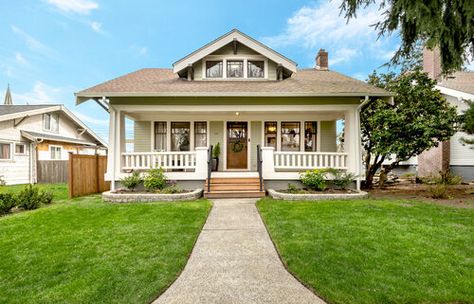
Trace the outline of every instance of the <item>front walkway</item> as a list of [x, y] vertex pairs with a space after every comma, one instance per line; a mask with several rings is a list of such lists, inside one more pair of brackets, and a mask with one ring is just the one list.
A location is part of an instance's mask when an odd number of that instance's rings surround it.
[[254, 199], [227, 199], [225, 200], [214, 200], [214, 206], [199, 237], [188, 262], [183, 272], [167, 291], [153, 303], [223, 303], [299, 303], [324, 303], [286, 271], [280, 260], [256, 208]]

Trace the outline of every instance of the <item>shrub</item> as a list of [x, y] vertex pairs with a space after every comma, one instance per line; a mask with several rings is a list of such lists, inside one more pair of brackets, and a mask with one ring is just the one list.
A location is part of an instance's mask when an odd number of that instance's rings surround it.
[[327, 173], [331, 174], [333, 177], [332, 183], [335, 187], [336, 188], [346, 190], [351, 183], [358, 177], [354, 174], [349, 172], [344, 172], [344, 171], [332, 168], [331, 168], [323, 170]]
[[130, 175], [128, 176], [123, 178], [120, 180], [121, 184], [129, 190], [132, 191], [142, 182], [142, 179], [139, 172], [135, 171]]
[[36, 209], [41, 205], [43, 198], [42, 199], [43, 193], [39, 191], [38, 187], [29, 184], [19, 192], [18, 197], [18, 206], [26, 210], [31, 210]]
[[435, 177], [435, 183], [439, 184], [452, 185], [458, 185], [461, 183], [462, 179], [460, 176], [457, 176], [451, 173], [450, 170], [444, 170], [446, 171], [441, 171], [440, 170], [439, 175], [436, 179]]
[[444, 199], [448, 197], [447, 192], [448, 188], [446, 184], [437, 184], [435, 185], [429, 186], [428, 190], [430, 194], [431, 197], [435, 199]]
[[167, 194], [172, 194], [181, 193], [182, 191], [182, 190], [179, 186], [175, 185], [170, 185], [161, 190], [160, 193]]
[[6, 185], [6, 181], [4, 180], [4, 176], [0, 175], [0, 186], [5, 186]]
[[307, 171], [304, 173], [300, 175], [300, 181], [307, 187], [313, 190], [319, 191], [323, 191], [327, 188], [326, 181], [326, 175], [327, 171], [325, 170], [320, 170], [316, 169], [312, 171]]
[[45, 191], [40, 194], [41, 196], [41, 203], [44, 204], [51, 204], [53, 200], [53, 193], [50, 191]]
[[212, 157], [215, 158], [219, 158], [220, 154], [221, 154], [220, 143], [218, 142], [213, 149], [212, 153]]
[[287, 192], [292, 194], [296, 194], [300, 193], [300, 189], [297, 186], [297, 185], [290, 183], [288, 183]]
[[161, 168], [157, 169], [150, 169], [146, 174], [143, 180], [144, 184], [144, 186], [148, 191], [152, 191], [161, 190], [165, 188], [167, 184], [167, 180], [163, 170], [164, 169]]
[[8, 193], [0, 193], [0, 215], [3, 214], [9, 213], [11, 209], [17, 205], [17, 198], [14, 194]]

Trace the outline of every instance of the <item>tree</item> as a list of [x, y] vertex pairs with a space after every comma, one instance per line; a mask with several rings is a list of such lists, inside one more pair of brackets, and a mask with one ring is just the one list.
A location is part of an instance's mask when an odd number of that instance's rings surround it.
[[[381, 186], [389, 172], [401, 162], [419, 154], [424, 151], [438, 145], [438, 143], [449, 139], [456, 131], [455, 125], [458, 121], [456, 108], [450, 105], [438, 90], [434, 89], [435, 82], [418, 68], [411, 72], [407, 72], [397, 76], [393, 73], [379, 75], [375, 72], [369, 76], [368, 83], [385, 89], [395, 94], [393, 105], [381, 99], [371, 100], [361, 113], [361, 120], [362, 142], [366, 152], [364, 161], [366, 170], [366, 187], [372, 188], [374, 175], [381, 169]], [[389, 161], [389, 165], [382, 167], [383, 161]]]
[[[469, 106], [470, 106], [463, 114], [461, 120], [462, 125], [461, 126], [461, 130], [469, 135], [474, 135], [474, 101], [468, 101]], [[469, 138], [463, 137], [462, 139], [461, 137], [461, 142], [468, 145], [471, 145], [474, 150], [474, 138]]]
[[440, 47], [442, 73], [447, 74], [461, 69], [465, 61], [474, 59], [474, 1], [470, 0], [408, 0], [343, 0], [340, 7], [342, 12], [348, 20], [357, 17], [357, 11], [370, 5], [379, 5], [379, 9], [382, 13], [383, 19], [374, 25], [380, 36], [391, 34], [398, 30], [401, 38], [401, 45], [391, 60], [392, 64], [398, 64], [402, 59], [410, 56], [417, 44], [422, 43], [431, 48]]

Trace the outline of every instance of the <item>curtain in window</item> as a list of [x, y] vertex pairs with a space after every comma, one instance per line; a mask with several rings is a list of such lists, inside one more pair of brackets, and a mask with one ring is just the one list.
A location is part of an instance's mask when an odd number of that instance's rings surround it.
[[313, 121], [311, 122], [305, 122], [305, 139], [304, 137], [305, 151], [308, 152], [313, 152], [317, 151], [317, 122]]
[[194, 126], [195, 140], [195, 147], [207, 147], [207, 123], [205, 122], [195, 122]]
[[0, 159], [11, 159], [11, 145], [9, 144], [4, 143], [0, 143]]
[[300, 149], [300, 123], [298, 122], [282, 122], [281, 125], [281, 150], [284, 151], [299, 151]]
[[154, 131], [155, 133], [155, 137], [154, 150], [160, 152], [166, 151], [166, 139], [167, 129], [166, 122], [155, 122]]
[[171, 151], [190, 151], [190, 122], [171, 122]]

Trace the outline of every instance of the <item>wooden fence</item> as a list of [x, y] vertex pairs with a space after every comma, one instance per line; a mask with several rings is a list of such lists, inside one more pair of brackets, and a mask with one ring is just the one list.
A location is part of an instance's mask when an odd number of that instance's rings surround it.
[[38, 183], [66, 183], [68, 180], [68, 160], [41, 160], [37, 162], [37, 179]]
[[110, 182], [104, 181], [104, 175], [106, 170], [107, 156], [91, 155], [82, 155], [69, 153], [69, 158], [68, 183], [69, 197], [73, 197], [103, 192], [110, 189]]

